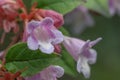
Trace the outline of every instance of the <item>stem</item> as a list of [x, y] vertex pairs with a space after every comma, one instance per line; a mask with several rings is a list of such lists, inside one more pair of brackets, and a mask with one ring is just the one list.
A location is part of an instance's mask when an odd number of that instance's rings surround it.
[[3, 32], [0, 42], [2, 45], [4, 43], [5, 35], [6, 37], [6, 32]]

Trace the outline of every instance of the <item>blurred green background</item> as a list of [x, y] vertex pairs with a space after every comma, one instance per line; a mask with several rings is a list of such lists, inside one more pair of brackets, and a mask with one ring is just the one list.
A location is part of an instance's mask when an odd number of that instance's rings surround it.
[[[98, 53], [97, 60], [96, 64], [92, 65], [91, 66], [91, 77], [89, 79], [85, 79], [83, 75], [81, 74], [79, 74], [81, 75], [75, 78], [68, 75], [66, 75], [59, 80], [120, 80], [120, 18], [119, 16], [115, 16], [110, 18], [107, 18], [103, 16], [99, 15], [94, 15], [93, 18], [95, 22], [95, 25], [92, 27], [87, 28], [84, 32], [76, 36], [77, 37], [78, 37], [84, 40], [90, 39], [93, 40], [97, 38], [97, 37], [101, 37], [104, 39], [94, 47], [97, 51]], [[68, 26], [65, 27], [69, 30], [70, 27]], [[74, 34], [71, 36], [75, 36]]]

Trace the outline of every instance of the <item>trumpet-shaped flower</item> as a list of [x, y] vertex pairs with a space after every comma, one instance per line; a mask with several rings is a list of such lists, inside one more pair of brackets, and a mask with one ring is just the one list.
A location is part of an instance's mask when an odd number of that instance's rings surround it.
[[63, 43], [63, 44], [67, 50], [73, 57], [77, 62], [77, 70], [79, 73], [83, 73], [83, 75], [87, 78], [89, 78], [90, 74], [90, 69], [89, 64], [94, 64], [96, 61], [97, 52], [93, 49], [90, 48], [93, 46], [101, 40], [101, 38], [99, 38], [93, 41], [88, 40], [86, 41], [80, 40], [75, 38], [65, 37]]
[[54, 52], [54, 45], [61, 43], [63, 40], [63, 36], [61, 32], [54, 27], [54, 20], [52, 18], [48, 17], [45, 18], [41, 21], [33, 21], [29, 22], [27, 27], [27, 31], [29, 35], [27, 40], [27, 44], [30, 49], [33, 50], [37, 50], [38, 48], [43, 52], [49, 54], [53, 52]]
[[62, 67], [58, 66], [49, 66], [49, 67], [45, 69], [39, 73], [31, 77], [26, 77], [25, 80], [58, 80], [56, 79], [62, 77], [64, 73], [64, 69]]
[[[70, 31], [74, 34], [78, 34], [82, 33], [89, 25], [89, 27], [94, 25], [94, 20], [93, 20], [91, 15], [90, 14], [88, 10], [85, 6], [79, 6], [76, 8], [71, 12], [66, 15], [65, 16], [65, 20], [66, 26], [67, 24], [70, 28], [71, 26]], [[73, 26], [75, 27], [72, 27]]]

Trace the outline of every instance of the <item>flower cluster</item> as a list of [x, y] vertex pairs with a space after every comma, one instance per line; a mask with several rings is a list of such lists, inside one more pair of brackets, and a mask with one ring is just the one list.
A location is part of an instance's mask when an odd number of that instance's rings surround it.
[[[22, 1], [23, 0], [0, 0], [0, 29], [2, 28], [6, 34], [7, 33], [10, 32], [12, 29], [14, 33], [18, 33], [16, 32], [21, 31], [15, 36], [14, 36], [13, 40], [8, 47], [18, 42], [23, 42], [27, 43], [27, 47], [31, 50], [35, 51], [36, 50], [40, 50], [42, 54], [50, 55], [51, 54], [57, 53], [61, 53], [60, 55], [62, 55], [62, 50], [61, 47], [64, 47], [69, 53], [77, 63], [76, 68], [77, 66], [76, 70], [80, 73], [83, 73], [86, 79], [90, 77], [90, 68], [89, 64], [94, 64], [96, 61], [97, 53], [92, 47], [98, 43], [102, 38], [99, 38], [93, 41], [88, 40], [86, 41], [80, 39], [74, 38], [68, 36], [63, 34], [59, 28], [64, 24], [64, 20], [63, 15], [57, 12], [52, 10], [48, 10], [36, 8], [36, 4], [33, 4], [33, 5], [29, 11], [29, 13], [26, 7]], [[58, 80], [56, 79], [62, 77], [64, 73], [64, 69], [61, 67], [60, 66], [51, 64], [52, 65], [50, 65], [35, 75], [27, 77], [24, 77], [25, 80]], [[90, 15], [89, 14], [87, 9], [81, 6], [80, 6], [77, 8], [76, 9], [81, 12], [82, 16], [79, 16], [84, 18], [83, 23], [82, 21], [80, 22], [84, 24], [81, 26], [84, 27], [84, 25], [91, 25], [95, 22], [93, 22]], [[3, 59], [3, 55], [4, 57], [6, 53], [5, 52], [9, 49], [3, 50], [5, 51], [0, 52], [0, 59]], [[20, 27], [20, 31], [18, 25], [19, 26], [20, 24], [17, 23], [17, 19], [18, 20], [21, 22], [23, 22], [23, 27]], [[20, 73], [19, 76], [17, 76], [14, 78], [13, 79], [19, 80], [23, 80], [20, 76]], [[17, 79], [17, 77], [20, 77], [21, 79]], [[21, 12], [18, 11], [21, 10]]]
[[50, 54], [49, 53], [55, 52], [54, 51], [54, 45], [56, 45], [62, 42], [63, 40], [63, 35], [59, 30], [58, 31], [54, 25], [54, 20], [52, 18], [48, 17], [44, 18], [43, 20], [39, 21], [33, 21], [29, 22], [27, 27], [28, 27], [27, 31], [29, 35], [28, 39], [27, 40], [28, 47], [33, 50], [35, 50], [39, 48], [42, 52]]
[[93, 46], [101, 40], [103, 38], [99, 38], [93, 41], [88, 40], [86, 41], [81, 40], [74, 38], [66, 37], [65, 35], [64, 39], [65, 38], [63, 42], [63, 44], [67, 50], [75, 60], [76, 62], [77, 60], [77, 70], [79, 73], [83, 73], [83, 75], [87, 78], [91, 77], [90, 76], [90, 68], [88, 64], [94, 64], [96, 62], [97, 52], [93, 49], [90, 48]]
[[[31, 20], [33, 21], [28, 22], [27, 27], [27, 32], [28, 36], [27, 40], [27, 44], [29, 48], [29, 49], [33, 50], [37, 50], [38, 49], [44, 53], [49, 54], [53, 53], [55, 50], [55, 45], [57, 45], [61, 43], [62, 43], [67, 50], [75, 60], [76, 62], [77, 60], [77, 70], [80, 74], [82, 72], [86, 78], [89, 78], [90, 74], [90, 68], [88, 64], [94, 64], [96, 61], [97, 52], [93, 49], [90, 48], [93, 46], [101, 40], [101, 38], [99, 38], [94, 41], [87, 40], [87, 41], [80, 40], [75, 38], [71, 38], [63, 35], [56, 27], [55, 22], [57, 22], [55, 18], [54, 19], [50, 17], [46, 16], [48, 17], [46, 17], [39, 21]], [[34, 76], [32, 77], [36, 77], [38, 76], [38, 74]], [[62, 16], [58, 16], [59, 18], [57, 19], [61, 19], [60, 17]], [[50, 79], [42, 79], [44, 80], [48, 80]], [[62, 20], [61, 24], [63, 22]], [[50, 13], [49, 15], [51, 15]], [[41, 77], [42, 78], [44, 76]], [[43, 80], [41, 79], [39, 79], [41, 80]], [[51, 80], [53, 80], [52, 78]], [[40, 73], [39, 75], [40, 76]]]
[[[26, 41], [29, 49], [33, 50], [37, 50], [38, 49], [42, 52], [46, 54], [51, 54], [56, 51], [55, 50], [56, 47], [54, 46], [57, 46], [62, 43], [67, 50], [75, 60], [76, 62], [77, 60], [77, 70], [80, 74], [82, 72], [86, 78], [89, 78], [90, 74], [90, 68], [88, 64], [94, 64], [96, 61], [97, 52], [93, 49], [90, 48], [93, 46], [101, 40], [101, 38], [96, 39], [98, 40], [93, 41], [87, 40], [89, 41], [85, 41], [74, 38], [67, 37], [62, 34], [58, 29], [64, 23], [63, 16], [60, 14], [56, 12], [51, 10], [35, 9], [36, 12], [34, 16], [36, 15], [37, 17], [36, 19], [34, 18], [29, 21], [26, 26], [26, 35], [27, 33]], [[55, 68], [57, 72], [58, 73], [53, 73], [54, 71], [53, 69], [51, 70], [52, 67], [51, 66], [49, 67], [38, 74], [35, 75], [31, 77], [27, 77], [26, 80], [35, 80], [33, 79], [40, 80], [56, 80], [57, 74], [64, 74], [63, 69], [59, 69]], [[59, 46], [58, 48], [60, 49]], [[47, 76], [49, 77], [44, 77]], [[40, 19], [37, 19], [38, 18]], [[49, 74], [50, 73], [52, 74]], [[45, 75], [46, 74], [48, 75]]]

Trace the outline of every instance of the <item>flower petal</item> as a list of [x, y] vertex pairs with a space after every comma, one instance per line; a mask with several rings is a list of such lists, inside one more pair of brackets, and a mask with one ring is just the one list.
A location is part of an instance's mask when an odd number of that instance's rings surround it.
[[82, 72], [85, 77], [85, 78], [89, 78], [90, 76], [90, 68], [87, 62], [87, 59], [85, 57], [81, 56], [80, 56], [77, 62], [77, 70], [80, 74]]
[[65, 35], [64, 39], [63, 44], [67, 50], [70, 54], [70, 56], [71, 54], [73, 58], [77, 61], [79, 57], [80, 51], [83, 46], [85, 43], [84, 41], [74, 38], [66, 37]]
[[87, 58], [90, 56], [90, 51], [89, 53], [90, 45], [90, 40], [87, 40], [84, 44], [80, 50], [79, 55], [81, 55]]
[[[63, 35], [59, 30], [55, 29], [52, 29], [54, 30], [50, 30], [52, 31], [54, 35], [52, 43], [54, 44], [58, 44], [62, 42], [63, 40]], [[54, 39], [54, 37], [55, 37], [55, 38]]]
[[64, 69], [62, 67], [58, 66], [53, 66], [52, 68], [53, 74], [55, 74], [57, 78], [58, 78], [62, 77], [64, 73]]
[[47, 54], [50, 54], [54, 52], [54, 47], [51, 43], [43, 42], [39, 42], [40, 47], [39, 48], [41, 51]]
[[92, 49], [89, 49], [90, 57], [88, 57], [88, 63], [91, 64], [97, 63], [96, 62], [97, 54], [96, 50]]
[[53, 52], [54, 52], [54, 47], [51, 43], [52, 40], [51, 39], [48, 32], [47, 31], [45, 27], [39, 27], [35, 29], [33, 33], [35, 37], [38, 42], [39, 48], [42, 52], [49, 54]]
[[[92, 58], [92, 56], [94, 56], [96, 59], [96, 54], [95, 53], [97, 52], [95, 50], [91, 49], [91, 47], [98, 43], [102, 38], [99, 38], [93, 41], [87, 40], [85, 44], [83, 46], [80, 51], [80, 54], [84, 55], [86, 58]], [[94, 55], [93, 55], [93, 54], [94, 54]]]
[[41, 22], [33, 20], [27, 24], [27, 31], [29, 34], [37, 27], [39, 27], [40, 23]]
[[38, 40], [40, 42], [47, 42], [51, 39], [50, 38], [48, 31], [45, 27], [38, 27], [34, 29], [33, 34], [35, 36], [36, 40]]
[[60, 14], [52, 10], [46, 10], [40, 9], [39, 11], [41, 16], [45, 18], [45, 17], [49, 17], [53, 19], [54, 21], [54, 26], [57, 28], [62, 27], [60, 26], [64, 24], [64, 22], [63, 15]]
[[48, 17], [45, 18], [41, 21], [40, 26], [42, 26], [48, 28], [52, 27], [54, 24], [54, 22], [52, 18]]
[[28, 36], [27, 44], [29, 48], [29, 49], [33, 50], [37, 50], [39, 45], [38, 44], [38, 43], [34, 38], [30, 36], [29, 38]]
[[90, 47], [92, 47], [102, 40], [101, 36], [100, 38], [98, 38], [95, 40], [90, 42]]

